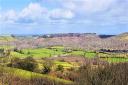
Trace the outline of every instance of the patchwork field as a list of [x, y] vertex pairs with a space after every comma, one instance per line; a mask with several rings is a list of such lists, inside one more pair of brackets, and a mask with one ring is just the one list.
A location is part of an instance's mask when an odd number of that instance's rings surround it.
[[[98, 57], [102, 60], [104, 60], [110, 62], [124, 62], [128, 61], [128, 53], [98, 53], [91, 51], [78, 50], [66, 49], [62, 46], [51, 46], [53, 47], [45, 48], [39, 48], [23, 49], [15, 51], [11, 51], [10, 56], [15, 57], [21, 58], [32, 57], [36, 59], [46, 58], [55, 57], [66, 56], [70, 55], [75, 56], [81, 56], [87, 58], [93, 58]], [[5, 49], [14, 49], [14, 47], [12, 46], [0, 46], [0, 49], [4, 48]]]
[[[33, 38], [31, 37], [26, 38], [22, 37], [20, 37], [18, 42], [14, 41], [17, 40], [12, 37], [6, 36], [8, 37], [0, 37], [1, 46], [0, 47], [0, 84], [5, 85], [7, 85], [12, 81], [16, 83], [23, 83], [23, 85], [28, 85], [31, 81], [31, 85], [36, 81], [38, 80], [38, 83], [45, 81], [45, 84], [40, 84], [43, 85], [74, 85], [74, 83], [77, 85], [76, 82], [83, 78], [84, 73], [88, 80], [89, 79], [93, 78], [92, 75], [95, 78], [99, 78], [103, 71], [106, 79], [106, 72], [110, 77], [111, 75], [111, 68], [113, 69], [118, 68], [118, 64], [122, 66], [123, 69], [125, 64], [125, 62], [127, 66], [128, 59], [128, 55], [127, 50], [123, 49], [119, 50], [107, 49], [98, 50], [97, 47], [94, 51], [94, 49], [78, 48], [74, 46], [67, 45], [54, 45], [50, 43], [52, 39], [61, 39], [59, 38], [49, 38], [43, 39], [37, 38], [34, 39], [35, 40], [37, 39], [37, 43], [32, 40]], [[56, 44], [56, 40], [52, 40], [55, 41], [52, 43]], [[127, 46], [127, 42], [122, 46], [126, 45], [125, 47]], [[39, 42], [43, 42], [44, 39], [44, 41], [43, 45]], [[65, 37], [63, 38], [69, 39], [69, 37]], [[114, 74], [113, 74], [115, 70], [114, 70], [112, 74], [114, 76], [116, 75]], [[2, 79], [6, 80], [5, 82], [1, 82], [3, 81]], [[91, 82], [89, 81], [85, 79], [87, 83], [88, 82]], [[71, 37], [72, 41], [75, 39]], [[12, 85], [18, 85], [16, 84], [9, 84]], [[46, 43], [45, 39], [46, 40], [48, 41]], [[119, 38], [119, 40], [123, 40], [121, 39]], [[11, 45], [10, 43], [6, 42], [11, 42]], [[34, 42], [34, 44], [30, 43]], [[43, 46], [44, 44], [45, 42], [45, 46]], [[35, 84], [33, 85], [37, 85], [39, 84]], [[84, 84], [80, 84], [78, 85], [82, 85]], [[22, 43], [20, 41], [21, 39]], [[77, 38], [79, 37], [74, 37]], [[58, 42], [59, 43], [62, 41]], [[72, 43], [67, 43], [70, 44]], [[100, 84], [103, 85], [105, 84]]]

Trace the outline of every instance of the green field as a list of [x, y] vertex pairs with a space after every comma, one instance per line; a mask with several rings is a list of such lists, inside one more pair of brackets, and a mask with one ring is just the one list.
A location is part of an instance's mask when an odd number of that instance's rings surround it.
[[11, 52], [11, 56], [14, 57], [22, 58], [26, 58], [28, 55], [23, 54], [16, 52], [12, 51], [14, 52]]
[[128, 56], [127, 58], [128, 54], [124, 53], [126, 54], [121, 53], [123, 54], [119, 53], [110, 53], [112, 54], [108, 53], [99, 53], [100, 59], [103, 60], [108, 61], [110, 63], [115, 63], [124, 62], [128, 62]]
[[124, 62], [128, 62], [128, 58], [102, 58], [100, 59], [105, 60], [111, 63], [115, 63]]
[[[56, 73], [64, 72], [68, 72], [68, 70], [72, 70], [73, 69], [78, 70], [81, 65], [82, 65], [81, 60], [71, 61], [66, 60], [60, 58], [62, 57], [59, 56], [63, 56], [64, 59], [65, 55], [67, 56], [65, 57], [69, 57], [67, 55], [71, 56], [70, 60], [72, 57], [72, 56], [76, 56], [73, 58], [77, 59], [77, 57], [84, 57], [90, 60], [92, 60], [94, 58], [109, 62], [110, 63], [128, 62], [128, 55], [126, 54], [120, 53], [122, 54], [116, 53], [99, 53], [91, 51], [80, 50], [70, 49], [65, 48], [62, 46], [55, 46], [44, 48], [36, 48], [18, 49], [13, 49], [16, 47], [10, 46], [0, 46], [0, 49], [5, 49], [3, 53], [9, 50], [10, 52], [10, 54], [8, 56], [0, 57], [0, 72], [2, 72], [8, 74], [10, 76], [12, 76], [20, 78], [29, 80], [29, 79], [33, 78], [37, 78], [48, 79], [48, 80], [62, 83], [69, 84], [73, 84], [73, 81], [69, 81], [69, 80], [62, 77], [61, 76], [63, 75], [64, 77], [64, 74], [62, 74], [61, 75], [59, 78]], [[16, 66], [15, 68], [10, 66], [11, 67], [7, 67], [9, 64], [13, 62], [13, 59], [17, 58], [21, 60], [22, 61], [26, 59], [28, 57], [33, 57], [33, 59], [37, 66], [36, 71], [33, 72], [20, 69], [19, 70]], [[42, 72], [45, 68], [46, 71], [45, 64], [50, 65], [50, 72], [47, 74], [42, 74]], [[62, 66], [62, 70], [56, 70], [60, 67], [58, 66]], [[23, 61], [22, 65], [26, 66]], [[53, 72], [55, 74], [49, 74]], [[17, 59], [15, 62], [18, 61]], [[55, 58], [50, 58], [53, 57]], [[30, 63], [29, 65], [31, 65]], [[14, 64], [15, 66], [15, 63]], [[6, 67], [3, 67], [4, 66]]]
[[52, 47], [50, 48], [52, 49], [46, 48], [42, 48], [28, 49], [24, 49], [23, 48], [22, 53], [17, 52], [13, 52], [12, 50], [11, 55], [16, 57], [23, 58], [30, 56], [36, 58], [41, 58], [52, 57], [66, 54], [69, 55], [84, 56], [88, 58], [94, 58], [95, 57], [95, 53], [93, 52], [86, 52], [86, 53], [83, 51], [76, 51], [66, 52], [64, 51], [64, 47], [59, 46], [57, 47], [58, 46]]
[[[36, 59], [51, 57], [55, 57], [63, 55], [66, 55], [64, 54], [69, 55], [84, 56], [87, 58], [92, 58], [96, 57], [96, 53], [91, 51], [77, 50], [73, 50], [69, 52], [63, 51], [66, 49], [62, 46], [52, 46], [54, 47], [46, 48], [38, 48], [28, 49], [24, 49], [20, 50], [23, 52], [19, 52], [11, 51], [11, 55], [12, 57], [25, 58], [30, 56]], [[108, 53], [99, 53], [98, 56], [102, 57], [99, 59], [104, 60], [110, 62], [127, 62], [128, 60], [127, 56], [128, 56], [128, 54], [126, 55], [127, 54], [120, 54], [112, 53], [114, 54], [110, 53], [112, 54]], [[0, 46], [0, 48], [8, 49], [12, 49], [15, 47], [11, 46]], [[117, 57], [122, 57], [120, 58], [115, 58]]]
[[60, 50], [55, 51], [55, 50], [44, 48], [38, 48], [36, 49], [24, 49], [23, 52], [26, 56], [33, 56], [34, 58], [38, 58], [51, 57], [56, 55], [60, 55], [65, 53]]
[[65, 68], [70, 68], [74, 66], [70, 63], [66, 62], [54, 61], [54, 64], [57, 65], [61, 65]]

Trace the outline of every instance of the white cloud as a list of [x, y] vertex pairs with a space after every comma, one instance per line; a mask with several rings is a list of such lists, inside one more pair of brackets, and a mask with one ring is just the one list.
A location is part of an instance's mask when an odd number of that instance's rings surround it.
[[39, 22], [43, 20], [46, 20], [48, 17], [48, 12], [47, 8], [43, 7], [38, 3], [30, 3], [29, 5], [20, 12], [18, 18], [20, 19], [18, 21], [25, 23]]
[[39, 6], [41, 5], [37, 3], [30, 3], [27, 7], [22, 10], [20, 14], [19, 12], [19, 17], [30, 17], [36, 19], [34, 18], [39, 18], [43, 15], [46, 15], [47, 13], [47, 9], [43, 7]]
[[63, 7], [68, 9], [74, 12], [76, 16], [76, 20], [88, 20], [88, 19], [94, 22], [92, 24], [108, 23], [111, 24], [124, 23], [128, 23], [127, 21], [128, 19], [128, 9], [127, 11], [128, 5], [128, 0], [122, 0], [124, 1], [120, 0], [63, 0]]
[[[86, 32], [86, 30], [97, 31], [101, 28], [101, 32], [105, 32], [104, 29], [112, 29], [112, 28], [116, 30], [122, 28], [122, 31], [123, 30], [126, 31], [128, 26], [128, 0], [42, 0], [42, 3], [39, 2], [35, 3], [31, 3], [26, 6], [26, 7], [21, 9], [17, 8], [15, 8], [19, 11], [14, 10], [16, 9], [10, 10], [5, 9], [7, 8], [3, 8], [6, 10], [1, 9], [1, 6], [0, 9], [0, 19], [1, 29], [4, 29], [8, 31], [14, 30], [14, 33], [16, 29], [17, 31], [18, 32], [29, 33], [32, 29], [34, 34], [34, 32], [40, 33], [38, 32], [59, 32], [58, 30], [62, 30], [61, 32], [65, 32], [66, 29], [68, 33], [71, 29], [71, 32]], [[30, 30], [26, 30], [24, 32], [24, 29], [30, 29]], [[5, 32], [2, 30], [3, 34]], [[17, 29], [21, 29], [22, 30], [17, 30]], [[120, 32], [121, 30], [117, 30]], [[41, 29], [44, 28], [46, 29]], [[39, 31], [38, 29], [39, 27]]]
[[71, 19], [75, 16], [74, 15], [70, 10], [60, 9], [53, 9], [55, 10], [50, 11], [50, 17], [53, 19]]
[[[77, 21], [81, 22], [85, 21], [89, 21], [89, 24], [93, 23], [97, 24], [98, 23], [110, 23], [110, 24], [114, 23], [118, 23], [122, 22], [127, 23], [128, 13], [127, 6], [128, 8], [128, 0], [121, 1], [121, 0], [48, 0], [48, 2], [44, 2], [52, 8], [44, 7], [42, 5], [40, 5], [44, 3], [30, 3], [27, 7], [26, 7], [22, 9], [19, 13], [14, 11], [15, 10], [10, 10], [0, 15], [0, 21], [14, 22], [21, 23], [31, 23], [35, 22], [37, 23], [41, 23], [45, 22], [45, 23], [53, 21], [52, 22], [54, 22], [55, 20], [59, 20], [57, 22], [64, 20], [64, 21], [68, 21], [77, 22]], [[51, 6], [49, 4], [50, 2], [51, 1], [51, 3], [56, 5], [58, 6], [53, 7]], [[61, 4], [61, 8], [60, 6]]]
[[54, 3], [55, 2], [60, 4], [65, 8], [76, 11], [80, 11], [78, 12], [82, 11], [82, 12], [87, 14], [88, 13], [92, 13], [100, 11], [103, 11], [107, 9], [112, 5], [114, 4], [112, 3], [114, 3], [118, 0], [48, 0], [52, 2], [50, 3]]
[[114, 0], [86, 0], [80, 3], [83, 3], [81, 7], [84, 12], [85, 10], [86, 15], [88, 12], [90, 14], [91, 13], [103, 11], [109, 8], [112, 3]]
[[73, 10], [77, 9], [76, 6], [77, 8], [77, 3], [73, 2], [75, 1], [69, 0], [71, 1], [64, 1], [62, 2], [62, 6], [65, 8], [73, 11]]
[[1, 19], [0, 21], [6, 22], [15, 23], [13, 22], [17, 19], [16, 15], [17, 17], [17, 13], [13, 10], [10, 10], [5, 13], [2, 13], [1, 16], [0, 20]]
[[0, 15], [3, 17], [0, 18], [0, 22], [4, 22], [2, 23], [6, 22], [11, 23], [9, 22], [14, 23], [28, 23], [37, 22], [41, 20], [41, 19], [44, 20], [48, 18], [48, 12], [46, 8], [39, 5], [41, 4], [38, 3], [31, 3], [26, 7], [24, 8], [20, 11], [16, 13], [16, 11], [14, 10], [9, 10], [5, 12], [4, 12]]

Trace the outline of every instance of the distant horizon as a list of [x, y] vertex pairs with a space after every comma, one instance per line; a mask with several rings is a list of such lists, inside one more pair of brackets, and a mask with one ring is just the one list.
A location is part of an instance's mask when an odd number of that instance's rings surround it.
[[[0, 36], [8, 36], [12, 35], [25, 36], [38, 35], [46, 35], [59, 34], [71, 34], [69, 33], [43, 33], [41, 34], [0, 34]], [[85, 32], [81, 33], [83, 32], [79, 33], [77, 32], [72, 34], [90, 34], [103, 35], [118, 35], [126, 33], [128, 33], [128, 32], [124, 32], [117, 34], [106, 34], [100, 33], [102, 34], [94, 33], [89, 32], [91, 33]]]

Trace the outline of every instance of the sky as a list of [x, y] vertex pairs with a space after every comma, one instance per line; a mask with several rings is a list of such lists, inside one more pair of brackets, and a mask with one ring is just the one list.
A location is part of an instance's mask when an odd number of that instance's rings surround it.
[[119, 34], [124, 32], [128, 32], [128, 0], [0, 0], [0, 34], [38, 34], [57, 33], [88, 33], [107, 34]]

